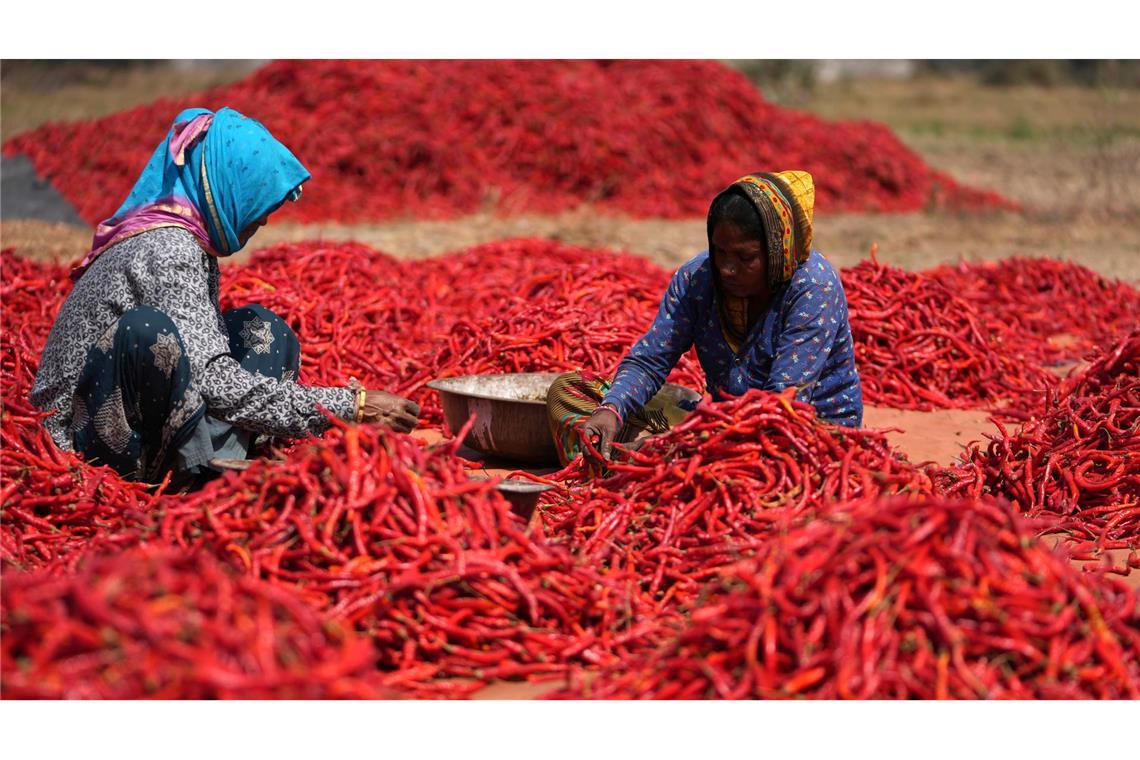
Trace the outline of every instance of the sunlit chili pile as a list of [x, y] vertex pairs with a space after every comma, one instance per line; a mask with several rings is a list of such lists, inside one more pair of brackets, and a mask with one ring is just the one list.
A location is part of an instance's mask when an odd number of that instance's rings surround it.
[[549, 533], [568, 535], [579, 553], [595, 564], [623, 568], [648, 581], [647, 592], [656, 600], [695, 594], [704, 580], [716, 576], [723, 567], [755, 552], [766, 540], [828, 504], [858, 496], [932, 492], [929, 477], [892, 451], [883, 433], [827, 426], [817, 421], [814, 408], [789, 396], [752, 391], [715, 405], [702, 405], [679, 425], [609, 466], [611, 476], [551, 500], [545, 516]]
[[670, 641], [630, 662], [617, 663], [587, 677], [577, 672], [564, 696], [602, 698], [995, 698], [1140, 698], [1140, 618], [1135, 591], [1104, 576], [1086, 576], [1031, 535], [1032, 531], [1008, 509], [979, 501], [897, 498], [850, 501], [760, 545], [754, 558], [726, 570], [689, 608]]
[[[426, 407], [426, 419], [435, 425], [442, 422], [436, 396], [423, 387], [432, 377], [491, 372], [589, 370], [610, 375], [626, 350], [651, 323], [669, 274], [635, 257], [536, 240], [514, 240], [477, 245], [463, 252], [419, 262], [402, 262], [355, 244], [282, 244], [258, 253], [252, 265], [229, 270], [222, 306], [257, 301], [288, 318], [302, 339], [305, 378], [318, 383], [344, 383], [350, 375], [409, 396]], [[842, 272], [866, 401], [905, 409], [986, 408], [1024, 417], [1056, 378], [1031, 359], [1007, 355], [996, 338], [1003, 317], [979, 311], [980, 292], [966, 300], [926, 274], [906, 272], [871, 259]], [[669, 380], [703, 390], [702, 372], [690, 351]], [[1087, 319], [1074, 312], [1069, 320], [1056, 320], [1055, 330], [1094, 340], [1098, 334]], [[343, 293], [350, 310], [321, 298], [327, 292]], [[1049, 335], [1041, 330], [1035, 338], [1044, 357]], [[360, 276], [365, 268], [381, 272], [376, 280]], [[1023, 296], [1040, 300], [1035, 285]], [[1058, 300], [1073, 296], [1061, 290]]]
[[1049, 259], [1014, 257], [999, 261], [963, 263], [953, 266], [945, 265], [926, 271], [927, 275], [970, 304], [984, 317], [992, 343], [1004, 356], [1045, 366], [1083, 359], [1091, 351], [1102, 351], [1140, 323], [1140, 291], [1126, 283], [1106, 277], [1077, 264]]
[[[1102, 550], [1140, 549], [1140, 329], [1135, 330], [1082, 372], [1068, 379], [1039, 409], [1037, 419], [1016, 430], [993, 438], [986, 447], [971, 446], [962, 467], [946, 469], [940, 479], [941, 489], [950, 494], [997, 494], [1005, 497], [1029, 514], [1052, 514], [1061, 519], [1061, 529], [1071, 537]], [[1135, 551], [1129, 563], [1140, 567]]]
[[703, 216], [710, 197], [746, 171], [777, 165], [810, 171], [817, 181], [818, 210], [916, 211], [934, 203], [970, 209], [1013, 205], [994, 193], [967, 189], [929, 166], [886, 127], [872, 122], [830, 122], [765, 101], [745, 75], [714, 61], [465, 60], [423, 61], [370, 60], [274, 61], [239, 82], [187, 97], [164, 99], [103, 118], [64, 124], [49, 124], [4, 142], [4, 155], [24, 153], [91, 225], [113, 214], [178, 112], [187, 107], [232, 107], [263, 122], [319, 179], [306, 188], [304, 203], [288, 204], [279, 215], [301, 221], [368, 221], [412, 216], [442, 218], [480, 211], [553, 213], [585, 205], [639, 217]]
[[[963, 297], [960, 292], [923, 272], [914, 273], [879, 263], [873, 256], [840, 273], [849, 305], [852, 334], [866, 402], [888, 406], [926, 410], [938, 408], [1019, 407], [1035, 401], [1041, 390], [1053, 383], [1055, 378], [1036, 364], [1002, 351], [991, 335], [1000, 316], [980, 313], [977, 304], [989, 297], [985, 292], [971, 291], [972, 298]], [[1047, 334], [1036, 337], [1044, 345]]]
[[[481, 680], [562, 671], [569, 652], [587, 649], [574, 631], [608, 624], [602, 609], [608, 595], [596, 571], [563, 548], [529, 533], [490, 480], [470, 478], [453, 445], [429, 451], [407, 436], [388, 434], [376, 427], [341, 426], [321, 441], [297, 446], [283, 467], [264, 463], [185, 498], [165, 498], [155, 511], [151, 531], [164, 541], [186, 547], [202, 542], [230, 555], [251, 574], [293, 589], [324, 614], [366, 630], [381, 651], [381, 667], [405, 671], [398, 681], [407, 686], [439, 676], [466, 677]], [[445, 685], [451, 693], [473, 688], [469, 682]], [[430, 683], [417, 687], [430, 692]]]
[[346, 628], [327, 623], [296, 595], [276, 585], [237, 573], [205, 552], [186, 553], [170, 547], [141, 547], [86, 560], [74, 574], [54, 577], [45, 573], [5, 573], [2, 594], [3, 644], [0, 648], [4, 698], [199, 699], [262, 699], [373, 698], [384, 696], [381, 674], [375, 669], [376, 651], [368, 640]]
[[[793, 396], [762, 393], [704, 403], [674, 430], [618, 457], [603, 478], [586, 480], [580, 459], [556, 475], [534, 519], [525, 523], [450, 444], [432, 447], [376, 428], [339, 425], [319, 440], [302, 441], [189, 495], [131, 483], [54, 448], [26, 399], [52, 319], [71, 286], [65, 270], [1, 254], [0, 560], [4, 570], [3, 696], [92, 696], [468, 696], [495, 679], [572, 679], [573, 693], [600, 696], [1129, 696], [1137, 690], [1135, 601], [1098, 573], [1071, 572], [1063, 553], [1051, 554], [1032, 534], [1065, 529], [1098, 550], [1136, 543], [1137, 335], [1044, 399], [1048, 381], [1033, 385], [1047, 351], [1004, 356], [986, 310], [923, 273], [910, 275], [870, 261], [844, 273], [865, 385], [904, 405], [982, 407], [1007, 398], [1037, 420], [1010, 431], [962, 468], [921, 469], [895, 453], [882, 433], [827, 426]], [[423, 385], [433, 377], [482, 372], [587, 369], [607, 375], [652, 319], [669, 273], [636, 257], [536, 240], [494, 242], [426, 261], [402, 262], [362, 245], [309, 242], [275, 246], [223, 272], [222, 307], [260, 302], [283, 316], [301, 337], [303, 382], [339, 384], [353, 377], [422, 401], [425, 427], [443, 426], [438, 401]], [[704, 391], [699, 367], [690, 354], [670, 379]], [[1052, 519], [1028, 525], [1011, 517], [1015, 509]], [[1056, 329], [1095, 335], [1074, 316]], [[938, 487], [973, 500], [939, 500]], [[888, 357], [890, 339], [911, 347]], [[1045, 298], [1028, 284], [1023, 303]]]

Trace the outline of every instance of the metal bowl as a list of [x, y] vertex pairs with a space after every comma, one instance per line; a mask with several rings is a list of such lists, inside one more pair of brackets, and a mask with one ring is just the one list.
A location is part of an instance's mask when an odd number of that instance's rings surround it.
[[[447, 426], [454, 433], [460, 430], [473, 413], [477, 419], [463, 441], [466, 446], [485, 454], [538, 465], [558, 466], [559, 462], [547, 415], [546, 396], [549, 387], [561, 373], [548, 372], [464, 376], [432, 380], [427, 386], [439, 392]], [[660, 393], [673, 399], [698, 400], [700, 395], [682, 386], [667, 383]]]
[[541, 465], [558, 465], [558, 457], [549, 428], [546, 409], [546, 392], [560, 373], [518, 373], [495, 375], [472, 375], [432, 380], [427, 386], [439, 392], [446, 423], [451, 433], [457, 433], [474, 413], [477, 419], [463, 441], [464, 445], [485, 454]]
[[506, 479], [499, 482], [495, 489], [510, 503], [513, 512], [527, 521], [531, 518], [543, 493], [552, 489], [552, 485], [521, 479]]

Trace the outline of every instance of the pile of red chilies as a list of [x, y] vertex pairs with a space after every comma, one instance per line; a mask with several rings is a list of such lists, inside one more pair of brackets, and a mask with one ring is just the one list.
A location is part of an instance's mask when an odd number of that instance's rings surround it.
[[53, 318], [70, 285], [65, 269], [45, 267], [3, 253], [3, 284], [0, 288], [0, 390], [2, 397], [0, 416], [0, 561], [7, 567], [31, 570], [84, 547], [96, 536], [115, 531], [146, 510], [153, 498], [144, 486], [123, 480], [107, 467], [91, 467], [72, 454], [58, 450], [41, 422], [44, 414], [33, 408], [27, 398]]
[[759, 546], [754, 557], [728, 569], [684, 610], [683, 620], [664, 644], [637, 657], [590, 673], [575, 671], [570, 688], [553, 696], [608, 699], [795, 698], [914, 698], [1015, 699], [1140, 698], [1140, 612], [1135, 591], [1107, 576], [1085, 575], [1032, 536], [1033, 530], [1009, 509], [984, 501], [929, 498], [864, 499], [843, 503]]
[[[354, 376], [369, 387], [382, 387], [420, 402], [423, 422], [437, 427], [443, 423], [437, 394], [424, 386], [433, 378], [481, 373], [585, 369], [611, 375], [624, 353], [650, 325], [669, 278], [666, 272], [632, 255], [595, 251], [536, 239], [486, 243], [456, 254], [415, 262], [400, 262], [359, 244], [282, 244], [258, 253], [251, 264], [226, 270], [223, 309], [256, 301], [278, 313], [295, 328], [302, 344], [302, 382], [341, 386]], [[702, 371], [690, 351], [670, 379], [699, 389], [704, 387]], [[322, 296], [332, 291], [339, 295], [335, 301]]]
[[[1072, 539], [1102, 550], [1140, 549], [1140, 330], [1136, 330], [1081, 373], [1068, 379], [1048, 400], [1035, 419], [1012, 433], [1003, 431], [984, 448], [975, 444], [967, 450], [963, 467], [944, 469], [938, 476], [940, 488], [945, 493], [977, 496], [983, 493], [1004, 496], [1029, 515], [1050, 514], [1061, 518], [1059, 528]], [[1140, 567], [1140, 559], [1134, 551], [1128, 560], [1131, 567]], [[1127, 573], [1128, 567], [1115, 567], [1116, 572]]]
[[450, 312], [435, 294], [423, 293], [407, 276], [409, 269], [391, 257], [359, 244], [298, 243], [275, 246], [257, 253], [252, 264], [225, 269], [221, 302], [223, 310], [257, 302], [279, 314], [296, 331], [302, 346], [300, 382], [319, 385], [344, 385], [353, 376], [366, 385], [413, 397], [434, 376], [435, 368], [423, 361], [450, 326]]
[[1003, 353], [990, 337], [990, 320], [981, 315], [974, 305], [925, 273], [914, 273], [879, 263], [872, 252], [871, 258], [840, 272], [848, 301], [851, 329], [866, 403], [914, 409], [1001, 407], [1003, 412], [1037, 405], [1042, 390], [1055, 383], [1055, 377], [1037, 365]]
[[114, 213], [177, 114], [186, 107], [231, 107], [263, 122], [313, 173], [302, 200], [279, 211], [283, 218], [312, 222], [362, 222], [398, 218], [449, 218], [478, 211], [555, 213], [582, 206], [639, 217], [703, 216], [710, 197], [745, 172], [770, 167], [808, 170], [817, 182], [817, 208], [826, 210], [916, 211], [934, 204], [968, 208], [1011, 207], [1012, 203], [994, 193], [969, 189], [930, 167], [883, 125], [870, 122], [831, 122], [766, 101], [743, 74], [715, 61], [463, 60], [423, 61], [372, 60], [286, 61], [271, 62], [242, 81], [187, 97], [167, 98], [103, 118], [44, 126], [4, 142], [4, 156], [23, 152], [92, 225]]
[[[549, 271], [526, 280], [496, 312], [476, 322], [457, 324], [452, 331], [456, 346], [449, 346], [435, 356], [437, 366], [461, 369], [464, 374], [585, 370], [611, 378], [625, 352], [642, 336], [652, 320], [664, 286], [658, 272], [638, 275], [621, 266], [620, 259], [606, 265], [578, 256]], [[694, 389], [704, 389], [704, 376], [693, 349], [685, 354], [668, 379]]]
[[289, 588], [327, 616], [366, 631], [381, 651], [381, 667], [401, 672], [388, 683], [444, 696], [469, 693], [490, 679], [564, 673], [567, 660], [590, 649], [580, 631], [616, 627], [603, 608], [621, 608], [596, 572], [564, 548], [531, 534], [494, 488], [496, 481], [469, 477], [464, 461], [454, 455], [455, 444], [429, 451], [407, 436], [388, 434], [376, 427], [340, 425], [321, 441], [297, 446], [283, 466], [263, 462], [240, 475], [234, 474], [188, 497], [162, 499], [144, 532], [166, 543], [189, 547], [203, 542], [228, 555], [250, 574]]
[[89, 699], [287, 699], [372, 698], [387, 696], [383, 676], [376, 668], [376, 652], [370, 641], [344, 627], [329, 623], [288, 589], [236, 573], [206, 552], [185, 552], [168, 547], [144, 546], [90, 558], [71, 575], [57, 576], [46, 573], [5, 573], [2, 594], [3, 645], [0, 649], [4, 698]]
[[924, 273], [970, 304], [984, 318], [991, 344], [1005, 357], [1042, 366], [1056, 365], [1085, 358], [1091, 352], [1099, 352], [1132, 329], [1140, 319], [1140, 291], [1123, 282], [1102, 276], [1089, 269], [1070, 262], [1045, 259], [1015, 257], [998, 261], [939, 266]]
[[[426, 407], [426, 421], [441, 423], [437, 399], [423, 385], [434, 377], [486, 372], [586, 369], [608, 375], [652, 319], [668, 274], [635, 258], [536, 240], [519, 240], [484, 244], [455, 255], [418, 262], [397, 262], [361, 246], [308, 244], [276, 246], [258, 254], [251, 266], [232, 269], [223, 301], [232, 306], [256, 299], [291, 320], [302, 339], [308, 381], [339, 384], [352, 375], [408, 395]], [[850, 305], [853, 336], [867, 402], [903, 408], [989, 408], [1020, 419], [1039, 404], [1043, 389], [1055, 383], [1055, 377], [1033, 361], [1006, 355], [993, 337], [1005, 328], [933, 279], [870, 261], [842, 272]], [[704, 387], [699, 365], [690, 351], [670, 379], [699, 389]], [[1092, 302], [1083, 321], [1058, 322], [1055, 328], [1084, 335], [1102, 309]], [[332, 289], [344, 293], [351, 312], [323, 302], [319, 295]], [[379, 283], [361, 275], [366, 266], [383, 270]], [[1120, 309], [1105, 301], [1106, 318]]]
[[[322, 619], [363, 632], [379, 646], [380, 687], [418, 696], [465, 696], [494, 678], [562, 678], [572, 667], [606, 667], [663, 646], [728, 566], [759, 554], [774, 537], [809, 524], [846, 500], [931, 492], [929, 475], [893, 455], [881, 434], [821, 426], [810, 408], [785, 396], [759, 393], [702, 406], [684, 424], [614, 464], [609, 478], [583, 484], [578, 463], [562, 473], [538, 520], [523, 526], [487, 481], [472, 481], [451, 448], [428, 451], [407, 437], [341, 425], [323, 440], [294, 446], [283, 462], [264, 462], [187, 497], [123, 482], [112, 473], [55, 451], [26, 399], [42, 344], [69, 284], [64, 269], [34, 265], [5, 252], [0, 370], [3, 381], [0, 468], [4, 476], [0, 546], [5, 572], [41, 568], [35, 578], [69, 578], [99, 558], [143, 543], [206, 552], [298, 599]], [[576, 367], [611, 373], [625, 348], [649, 322], [668, 276], [640, 260], [540, 241], [506, 241], [423, 262], [399, 262], [360, 245], [281, 245], [224, 274], [226, 304], [260, 302], [281, 313], [298, 332], [304, 348], [302, 377], [310, 382], [341, 383], [351, 376], [428, 400], [421, 385], [436, 374]], [[1121, 348], [1067, 396], [1109, 396], [1136, 379], [1135, 349]], [[1136, 530], [1134, 516], [1102, 506], [1070, 517], [1093, 526], [1111, 540]], [[1135, 428], [1135, 402], [1120, 393], [1097, 407], [1117, 430]], [[572, 313], [577, 324], [555, 336], [525, 308], [546, 309], [545, 321]], [[682, 382], [700, 388], [694, 362], [681, 369]], [[427, 422], [440, 424], [438, 408], [427, 407]]]
[[691, 598], [704, 582], [720, 573], [724, 567], [754, 553], [771, 537], [830, 503], [860, 496], [932, 492], [930, 477], [893, 453], [883, 433], [835, 427], [818, 422], [812, 406], [794, 400], [790, 390], [780, 395], [751, 390], [747, 395], [701, 406], [680, 424], [609, 466], [611, 476], [548, 498], [544, 515], [548, 534], [567, 537], [577, 553], [596, 565], [618, 568], [642, 580], [646, 593], [661, 609], [676, 596]]

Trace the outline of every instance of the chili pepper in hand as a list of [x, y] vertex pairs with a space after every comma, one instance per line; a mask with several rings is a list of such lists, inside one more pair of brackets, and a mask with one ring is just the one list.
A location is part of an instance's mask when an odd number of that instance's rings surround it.
[[618, 412], [608, 407], [601, 405], [582, 425], [580, 434], [590, 440], [592, 447], [598, 451], [603, 459], [608, 461], [611, 455], [613, 444], [620, 428], [621, 422]]

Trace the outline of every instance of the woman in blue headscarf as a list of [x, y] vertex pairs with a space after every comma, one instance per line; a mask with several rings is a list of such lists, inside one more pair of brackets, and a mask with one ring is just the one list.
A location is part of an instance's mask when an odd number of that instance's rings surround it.
[[156, 483], [172, 470], [178, 485], [189, 487], [246, 458], [259, 436], [296, 437], [323, 432], [330, 425], [321, 408], [347, 421], [383, 423], [406, 433], [416, 425], [419, 409], [413, 402], [392, 394], [355, 387], [310, 387], [297, 384], [301, 346], [291, 328], [277, 315], [257, 304], [221, 313], [218, 301], [219, 257], [238, 252], [276, 209], [298, 198], [310, 173], [262, 124], [231, 109], [189, 109], [180, 113], [121, 208], [97, 227], [91, 250], [72, 274], [76, 286], [59, 311], [45, 347], [30, 399], [41, 410], [54, 412], [44, 423], [57, 445], [112, 468], [126, 477]]

